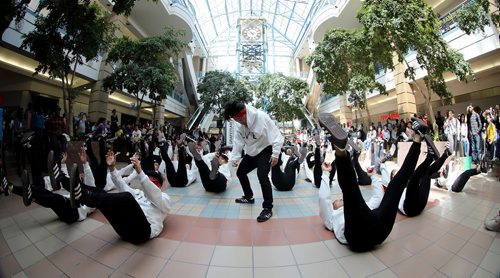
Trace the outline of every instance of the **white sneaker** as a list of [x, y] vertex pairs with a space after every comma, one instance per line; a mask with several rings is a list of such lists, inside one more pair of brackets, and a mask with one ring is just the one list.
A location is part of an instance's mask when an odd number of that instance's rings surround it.
[[498, 232], [500, 231], [500, 211], [496, 216], [492, 218], [485, 221], [484, 225], [486, 229], [491, 231]]

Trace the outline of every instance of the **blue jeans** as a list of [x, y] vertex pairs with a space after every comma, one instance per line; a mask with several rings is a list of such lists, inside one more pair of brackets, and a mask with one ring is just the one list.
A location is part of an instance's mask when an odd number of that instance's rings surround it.
[[464, 154], [465, 157], [469, 156], [469, 151], [470, 145], [467, 137], [462, 136], [461, 140], [462, 142]]
[[471, 137], [472, 157], [473, 161], [477, 163], [479, 160], [479, 154], [481, 149], [480, 144], [480, 136], [476, 134], [475, 136], [474, 133]]

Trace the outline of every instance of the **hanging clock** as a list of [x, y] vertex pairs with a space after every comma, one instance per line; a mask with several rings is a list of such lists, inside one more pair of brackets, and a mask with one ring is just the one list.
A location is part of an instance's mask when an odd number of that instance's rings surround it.
[[244, 29], [243, 28], [242, 34], [245, 39], [249, 41], [255, 41], [260, 39], [262, 35], [262, 29], [257, 26], [249, 26]]

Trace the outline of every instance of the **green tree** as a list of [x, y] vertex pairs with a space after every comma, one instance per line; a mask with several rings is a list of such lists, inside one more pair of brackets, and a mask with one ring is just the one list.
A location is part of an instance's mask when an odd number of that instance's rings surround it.
[[256, 92], [257, 101], [256, 106], [261, 108], [265, 106], [268, 113], [284, 125], [285, 122], [293, 120], [297, 118], [303, 118], [303, 114], [302, 110], [303, 105], [302, 101], [304, 97], [308, 92], [308, 87], [306, 82], [300, 79], [283, 75], [282, 73], [274, 73], [272, 74], [266, 74], [260, 77]]
[[[2, 0], [0, 3], [0, 34], [3, 34], [10, 24], [12, 20], [19, 21], [23, 19], [27, 8], [31, 0]], [[112, 12], [116, 14], [123, 14], [127, 16], [129, 15], [134, 5], [136, 0], [115, 0], [113, 5]], [[63, 4], [67, 1], [59, 1]], [[158, 2], [158, 0], [153, 0], [153, 2]]]
[[139, 122], [141, 109], [145, 96], [147, 96], [153, 101], [159, 102], [167, 97], [172, 91], [176, 82], [178, 82], [175, 68], [169, 59], [178, 55], [181, 50], [188, 45], [181, 39], [185, 32], [167, 28], [163, 35], [145, 38], [139, 40], [135, 40], [125, 37], [118, 39], [109, 52], [106, 62], [110, 64], [114, 67], [115, 71], [103, 80], [103, 88], [108, 91], [118, 90], [122, 91], [125, 90], [136, 98], [137, 107], [136, 118], [137, 123]]
[[61, 86], [63, 94], [64, 108], [68, 123], [67, 127], [69, 134], [73, 135], [72, 114], [73, 101], [80, 91], [74, 87], [74, 81], [77, 66], [98, 58], [108, 47], [113, 38], [114, 26], [109, 23], [109, 14], [101, 11], [98, 5], [88, 0], [73, 0], [69, 1], [51, 0], [45, 0], [40, 3], [37, 12], [46, 9], [48, 12], [47, 16], [39, 16], [36, 21], [34, 31], [24, 36], [22, 47], [32, 52], [39, 63], [35, 70], [35, 74], [46, 73], [52, 78], [62, 79]]
[[248, 102], [252, 100], [252, 85], [244, 78], [237, 78], [227, 71], [210, 71], [205, 74], [202, 80], [198, 85], [197, 90], [200, 96], [200, 102], [207, 111], [211, 111], [218, 115], [221, 115], [222, 108], [227, 101], [238, 100]]
[[31, 0], [23, 0], [19, 1], [13, 0], [4, 0], [0, 2], [0, 35], [2, 35], [9, 26], [11, 22], [15, 19], [17, 24], [23, 19], [26, 12], [27, 6]]
[[477, 31], [484, 31], [484, 27], [490, 25], [490, 15], [492, 20], [496, 27], [500, 27], [500, 0], [494, 0], [490, 2], [489, 0], [475, 0], [473, 1], [469, 1], [464, 3], [457, 12], [456, 18], [458, 22], [460, 28], [467, 34], [471, 34]]
[[369, 109], [366, 103], [366, 92], [372, 92], [376, 90], [382, 94], [386, 94], [386, 90], [384, 85], [377, 82], [375, 79], [378, 69], [392, 67], [392, 54], [385, 48], [379, 46], [378, 42], [367, 36], [363, 29], [354, 29], [350, 30], [340, 29], [330, 29], [325, 35], [323, 40], [319, 43], [314, 51], [307, 57], [306, 62], [311, 65], [316, 75], [317, 81], [323, 84], [323, 92], [330, 95], [340, 95], [350, 92], [349, 100], [361, 111], [361, 109], [366, 109], [369, 122], [370, 114]]
[[[377, 54], [373, 57], [376, 62], [387, 59], [389, 53], [395, 53], [399, 62], [406, 66], [405, 76], [413, 80], [412, 85], [421, 93], [424, 98], [429, 115], [434, 115], [430, 101], [433, 92], [446, 101], [450, 102], [452, 94], [448, 91], [443, 75], [447, 72], [455, 74], [460, 81], [466, 82], [468, 76], [473, 74], [470, 64], [464, 60], [463, 55], [449, 47], [439, 33], [440, 22], [430, 7], [422, 0], [406, 0], [402, 1], [386, 0], [365, 0], [357, 17], [364, 29], [365, 36], [372, 40]], [[425, 95], [415, 79], [417, 67], [427, 71], [427, 75], [424, 79], [427, 90]], [[407, 54], [415, 51], [417, 64], [412, 66], [407, 59]], [[393, 64], [388, 68], [394, 68]], [[429, 118], [433, 121], [433, 117]]]

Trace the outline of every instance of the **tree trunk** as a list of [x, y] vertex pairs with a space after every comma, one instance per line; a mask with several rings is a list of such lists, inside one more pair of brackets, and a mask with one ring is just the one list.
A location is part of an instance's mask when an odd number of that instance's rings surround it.
[[367, 115], [367, 126], [368, 128], [371, 122], [371, 115], [369, 109], [369, 107], [367, 101], [366, 94], [364, 94], [364, 101], [366, 109]]

